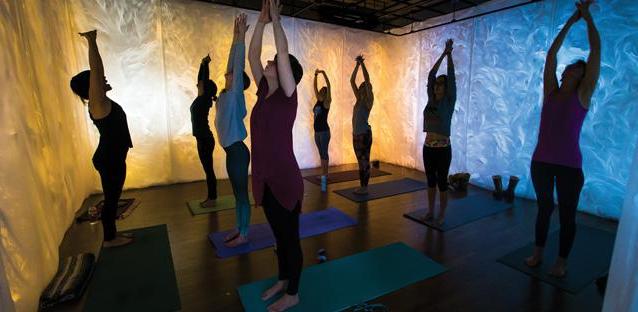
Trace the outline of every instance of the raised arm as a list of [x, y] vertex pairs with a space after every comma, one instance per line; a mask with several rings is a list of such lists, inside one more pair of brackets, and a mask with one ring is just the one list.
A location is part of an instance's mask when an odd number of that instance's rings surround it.
[[371, 87], [371, 83], [370, 79], [366, 66], [364, 62], [364, 61], [363, 57], [361, 61], [361, 66], [364, 79], [364, 81], [370, 85]]
[[211, 60], [210, 56], [208, 54], [207, 56], [203, 58], [200, 64], [200, 65], [197, 78], [198, 82], [202, 83], [208, 80], [210, 76], [209, 71], [209, 64]]
[[271, 22], [269, 10], [269, 0], [262, 0], [262, 9], [257, 23], [255, 27], [251, 41], [249, 47], [248, 58], [253, 78], [258, 86], [263, 76], [263, 71], [264, 69], [261, 60], [261, 55], [263, 34], [265, 25]]
[[592, 17], [589, 11], [589, 7], [592, 1], [585, 1], [577, 5], [580, 13], [587, 25], [588, 38], [590, 46], [590, 50], [584, 76], [580, 84], [578, 92], [581, 105], [587, 109], [589, 108], [592, 96], [596, 86], [596, 84], [600, 74], [601, 52], [601, 42], [599, 33], [595, 25]]
[[577, 9], [572, 16], [568, 20], [557, 36], [554, 40], [547, 54], [546, 59], [543, 76], [544, 86], [543, 92], [545, 98], [554, 90], [559, 89], [558, 80], [556, 76], [557, 60], [557, 54], [560, 49], [567, 34], [572, 25], [581, 17], [579, 12]]
[[456, 80], [455, 75], [454, 64], [452, 55], [453, 47], [453, 43], [452, 39], [449, 39], [446, 44], [447, 66], [447, 85], [446, 89], [448, 94], [448, 96], [452, 105], [455, 105], [456, 99]]
[[93, 117], [93, 118], [98, 119], [106, 117], [110, 112], [111, 108], [111, 104], [107, 101], [105, 83], [105, 77], [103, 64], [96, 41], [97, 33], [96, 29], [85, 33], [80, 33], [81, 36], [87, 39], [90, 71], [89, 103], [89, 111]]
[[233, 78], [231, 89], [239, 92], [243, 92], [244, 87], [243, 74], [245, 66], [245, 35], [248, 28], [246, 21], [247, 15], [242, 13], [236, 19], [236, 33], [234, 39], [232, 50], [233, 51], [232, 60], [232, 68]]
[[280, 85], [287, 97], [291, 97], [296, 89], [296, 84], [290, 62], [288, 46], [288, 42], [285, 33], [281, 24], [280, 12], [281, 10], [280, 0], [269, 0], [270, 15], [272, 20], [275, 42], [277, 53], [277, 69]]
[[323, 76], [325, 80], [327, 89], [326, 97], [324, 101], [324, 107], [328, 109], [330, 108], [331, 100], [331, 85], [328, 77], [326, 73], [322, 69], [321, 73]]
[[444, 51], [435, 63], [428, 75], [427, 86], [427, 90], [428, 98], [434, 98], [434, 87], [436, 80], [436, 75], [442, 61], [446, 55], [445, 51]]
[[360, 65], [360, 63], [357, 58], [357, 60], [356, 65], [353, 71], [351, 76], [350, 81], [351, 86], [356, 98], [357, 98], [358, 101], [359, 94], [358, 96], [358, 88], [356, 84], [356, 78]]
[[315, 71], [313, 83], [314, 90], [315, 96], [315, 98], [318, 98], [319, 96], [318, 83], [317, 79], [318, 80], [319, 69], [316, 69]]

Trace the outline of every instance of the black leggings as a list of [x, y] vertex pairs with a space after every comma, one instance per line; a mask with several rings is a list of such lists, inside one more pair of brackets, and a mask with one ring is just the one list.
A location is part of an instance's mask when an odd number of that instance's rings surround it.
[[452, 153], [451, 146], [441, 147], [430, 147], [423, 145], [423, 161], [427, 180], [428, 188], [435, 188], [438, 183], [439, 192], [444, 192], [448, 190], [448, 175], [452, 157]]
[[359, 167], [359, 171], [360, 185], [363, 187], [367, 186], [370, 178], [370, 156], [372, 141], [372, 133], [370, 129], [366, 133], [353, 135], [353, 145], [355, 153], [358, 163]]
[[101, 221], [103, 226], [104, 240], [107, 241], [113, 240], [116, 236], [116, 217], [118, 204], [122, 191], [126, 176], [126, 158], [128, 149], [118, 152], [109, 152], [97, 150], [93, 158], [93, 163], [100, 175], [102, 187], [104, 195], [104, 205], [101, 214]]
[[265, 215], [276, 239], [276, 249], [278, 260], [279, 280], [288, 280], [288, 284], [286, 293], [290, 295], [296, 295], [298, 291], [303, 261], [303, 255], [300, 244], [299, 227], [300, 203], [298, 203], [294, 210], [290, 211], [282, 206], [274, 196], [267, 184], [264, 188], [264, 193], [262, 203]]
[[198, 155], [206, 176], [208, 194], [206, 199], [217, 199], [217, 183], [216, 178], [213, 167], [213, 152], [215, 144], [215, 139], [211, 136], [212, 137], [196, 137], [197, 143]]
[[544, 247], [546, 243], [551, 217], [554, 209], [554, 183], [556, 186], [556, 190], [558, 197], [560, 226], [559, 257], [567, 258], [572, 247], [576, 232], [576, 226], [575, 217], [580, 195], [584, 182], [584, 177], [582, 169], [540, 162], [532, 161], [531, 166], [531, 176], [537, 198], [538, 212], [535, 229], [536, 246], [540, 247]]

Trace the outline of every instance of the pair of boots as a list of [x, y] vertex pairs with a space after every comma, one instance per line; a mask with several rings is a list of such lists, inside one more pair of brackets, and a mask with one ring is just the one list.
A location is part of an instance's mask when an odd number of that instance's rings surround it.
[[448, 179], [448, 183], [451, 188], [456, 191], [463, 192], [467, 191], [467, 186], [469, 182], [470, 178], [470, 174], [468, 173], [457, 173], [455, 174], [449, 175]]
[[510, 176], [508, 186], [504, 192], [503, 189], [502, 177], [499, 175], [492, 176], [495, 189], [493, 195], [495, 199], [500, 200], [504, 198], [506, 202], [510, 203], [514, 201], [515, 195], [515, 189], [519, 181], [519, 178], [515, 176]]

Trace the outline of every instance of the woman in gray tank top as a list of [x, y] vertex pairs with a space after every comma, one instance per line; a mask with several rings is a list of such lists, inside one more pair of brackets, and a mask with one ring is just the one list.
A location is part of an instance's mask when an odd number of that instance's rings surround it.
[[[360, 188], [354, 191], [355, 194], [362, 195], [367, 194], [367, 187], [370, 175], [370, 154], [372, 142], [372, 135], [371, 128], [368, 122], [369, 115], [372, 108], [374, 99], [369, 75], [365, 65], [363, 56], [359, 55], [356, 59], [356, 65], [350, 80], [351, 85], [356, 98], [356, 102], [353, 111], [352, 123], [353, 129], [353, 145], [359, 166]], [[356, 77], [360, 66], [365, 80], [357, 87], [356, 82]]]

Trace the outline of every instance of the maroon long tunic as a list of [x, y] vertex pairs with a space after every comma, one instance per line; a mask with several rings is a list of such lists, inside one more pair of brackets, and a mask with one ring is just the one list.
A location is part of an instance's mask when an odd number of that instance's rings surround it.
[[296, 89], [290, 97], [286, 97], [282, 88], [278, 88], [270, 97], [266, 98], [269, 91], [267, 80], [263, 77], [259, 83], [257, 94], [257, 102], [252, 111], [250, 119], [251, 144], [252, 148], [251, 158], [252, 162], [252, 191], [257, 204], [261, 205], [265, 186], [267, 184], [275, 197], [287, 210], [292, 210], [296, 207], [297, 203], [301, 204], [304, 190], [301, 173], [293, 151], [293, 143], [292, 132], [298, 104]]

